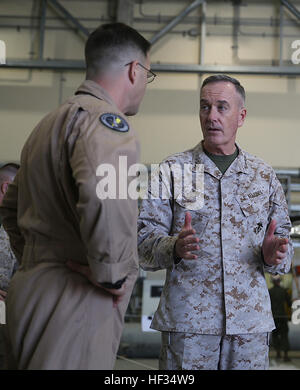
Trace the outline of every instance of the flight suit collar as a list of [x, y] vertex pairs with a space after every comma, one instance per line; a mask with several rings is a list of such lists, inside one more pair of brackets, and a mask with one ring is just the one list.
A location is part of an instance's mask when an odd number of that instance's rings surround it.
[[85, 80], [79, 87], [75, 93], [75, 95], [82, 94], [88, 94], [105, 101], [111, 105], [116, 107], [117, 108], [115, 103], [111, 97], [106, 90], [97, 83], [91, 80]]
[[[221, 179], [223, 176], [222, 172], [221, 172], [210, 158], [206, 154], [203, 149], [203, 139], [194, 149], [194, 154], [193, 158], [194, 164], [193, 164], [196, 168], [196, 164], [204, 164], [204, 172], [209, 174], [218, 179]], [[245, 174], [249, 173], [246, 156], [242, 149], [236, 144], [239, 151], [239, 153], [237, 157], [225, 173], [224, 176], [229, 176], [236, 173], [245, 173]]]

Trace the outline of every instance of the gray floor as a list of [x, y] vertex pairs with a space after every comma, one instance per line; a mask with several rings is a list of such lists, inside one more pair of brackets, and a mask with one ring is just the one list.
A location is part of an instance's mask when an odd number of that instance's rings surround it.
[[[116, 361], [115, 370], [158, 370], [158, 359], [143, 359], [139, 358], [135, 359], [129, 359], [125, 357], [119, 357]], [[300, 370], [300, 351], [291, 351], [290, 354], [291, 362], [283, 362], [281, 358], [281, 360], [275, 358], [275, 355], [271, 350], [270, 355], [270, 365], [269, 370]]]
[[157, 370], [158, 368], [158, 359], [143, 359], [139, 358], [135, 359], [129, 359], [122, 357], [120, 357], [116, 359], [115, 370]]

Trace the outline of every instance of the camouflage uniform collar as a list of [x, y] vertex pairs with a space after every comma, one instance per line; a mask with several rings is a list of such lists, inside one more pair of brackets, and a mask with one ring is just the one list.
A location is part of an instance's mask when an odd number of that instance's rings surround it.
[[[217, 178], [218, 179], [222, 179], [223, 175], [221, 171], [217, 168], [213, 161], [207, 156], [203, 149], [203, 141], [197, 144], [193, 151], [193, 157], [194, 165], [199, 164], [204, 164], [204, 172], [205, 172]], [[249, 170], [247, 164], [247, 158], [245, 152], [236, 144], [237, 149], [238, 147], [239, 154], [231, 165], [227, 170], [224, 175], [225, 176], [229, 176], [233, 174], [239, 173], [243, 173], [248, 174]]]
[[117, 106], [106, 90], [97, 83], [91, 80], [85, 80], [79, 87], [75, 93], [75, 95], [82, 94], [88, 94], [93, 96], [101, 100], [103, 100], [113, 106]]
[[239, 153], [236, 159], [235, 160], [225, 173], [226, 177], [227, 176], [233, 173], [241, 173], [248, 174], [251, 172], [250, 171], [247, 164], [247, 158], [245, 153], [236, 143], [236, 147], [238, 148]]

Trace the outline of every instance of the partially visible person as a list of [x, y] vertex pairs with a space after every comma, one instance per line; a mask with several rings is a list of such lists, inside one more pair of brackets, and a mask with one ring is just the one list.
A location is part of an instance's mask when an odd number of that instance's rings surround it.
[[280, 360], [282, 351], [284, 355], [282, 359], [286, 362], [290, 361], [288, 354], [290, 348], [288, 334], [289, 330], [288, 323], [288, 317], [286, 307], [291, 308], [291, 300], [290, 296], [285, 288], [281, 286], [281, 279], [280, 275], [276, 275], [271, 277], [271, 279], [273, 286], [269, 291], [271, 302], [271, 307], [274, 320], [276, 328], [272, 331], [272, 342], [273, 346], [276, 351], [276, 358]]
[[[101, 26], [89, 35], [85, 48], [86, 68], [86, 80], [80, 85], [75, 94], [41, 120], [29, 137], [22, 150], [21, 165], [17, 178], [9, 188], [0, 209], [5, 227], [10, 237], [12, 248], [21, 264], [11, 282], [7, 297], [7, 340], [10, 344], [12, 353], [8, 358], [8, 369], [86, 369], [113, 369], [123, 327], [125, 313], [138, 272], [137, 239], [137, 200], [119, 196], [119, 190], [115, 198], [106, 196], [105, 190], [98, 186], [102, 168], [110, 167], [115, 173], [117, 191], [120, 174], [120, 156], [131, 166], [139, 161], [139, 142], [136, 133], [129, 125], [126, 116], [137, 114], [148, 83], [156, 76], [150, 70], [150, 43], [134, 29], [121, 23], [109, 23]], [[125, 185], [129, 186], [134, 177], [125, 177]]]
[[[18, 263], [11, 249], [8, 236], [6, 232], [3, 227], [2, 222], [0, 217], [0, 301], [5, 301], [9, 283], [11, 279], [14, 272], [16, 271]], [[9, 184], [12, 183], [19, 168], [19, 165], [14, 163], [8, 163], [0, 168], [0, 206], [4, 196], [7, 191]], [[4, 342], [4, 329], [5, 325], [0, 323], [0, 370], [4, 368], [4, 357], [5, 353]], [[2, 305], [0, 308], [1, 311], [6, 306]]]

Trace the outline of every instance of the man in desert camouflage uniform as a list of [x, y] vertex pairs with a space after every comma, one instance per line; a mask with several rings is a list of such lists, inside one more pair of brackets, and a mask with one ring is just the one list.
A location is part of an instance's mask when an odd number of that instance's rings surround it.
[[[11, 278], [13, 274], [17, 268], [17, 262], [15, 257], [11, 249], [8, 235], [4, 229], [0, 218], [0, 369], [2, 369], [4, 365], [4, 341], [3, 334], [4, 336], [5, 314], [5, 307], [4, 303], [6, 296], [9, 283]], [[2, 200], [8, 188], [8, 186], [13, 180], [16, 174], [19, 167], [18, 165], [13, 163], [9, 163], [0, 168], [0, 205], [2, 202]]]
[[[242, 150], [235, 142], [237, 130], [243, 124], [246, 114], [244, 89], [237, 80], [224, 75], [215, 75], [205, 80], [201, 88], [200, 119], [204, 140], [194, 148], [167, 158], [162, 165], [169, 166], [170, 178], [169, 182], [170, 198], [155, 197], [150, 188], [148, 198], [142, 201], [138, 226], [139, 233], [138, 240], [141, 268], [151, 271], [166, 269], [166, 279], [160, 302], [152, 323], [152, 328], [162, 332], [162, 344], [160, 362], [160, 369], [268, 369], [269, 334], [274, 327], [268, 291], [263, 272], [284, 274], [289, 271], [293, 250], [289, 238], [290, 222], [284, 192], [272, 168], [259, 159]], [[199, 165], [204, 167], [204, 186], [203, 207], [191, 207], [190, 197], [174, 196], [179, 174], [173, 175], [172, 166], [191, 166], [194, 173]], [[160, 182], [164, 181], [165, 176], [160, 174]]]

